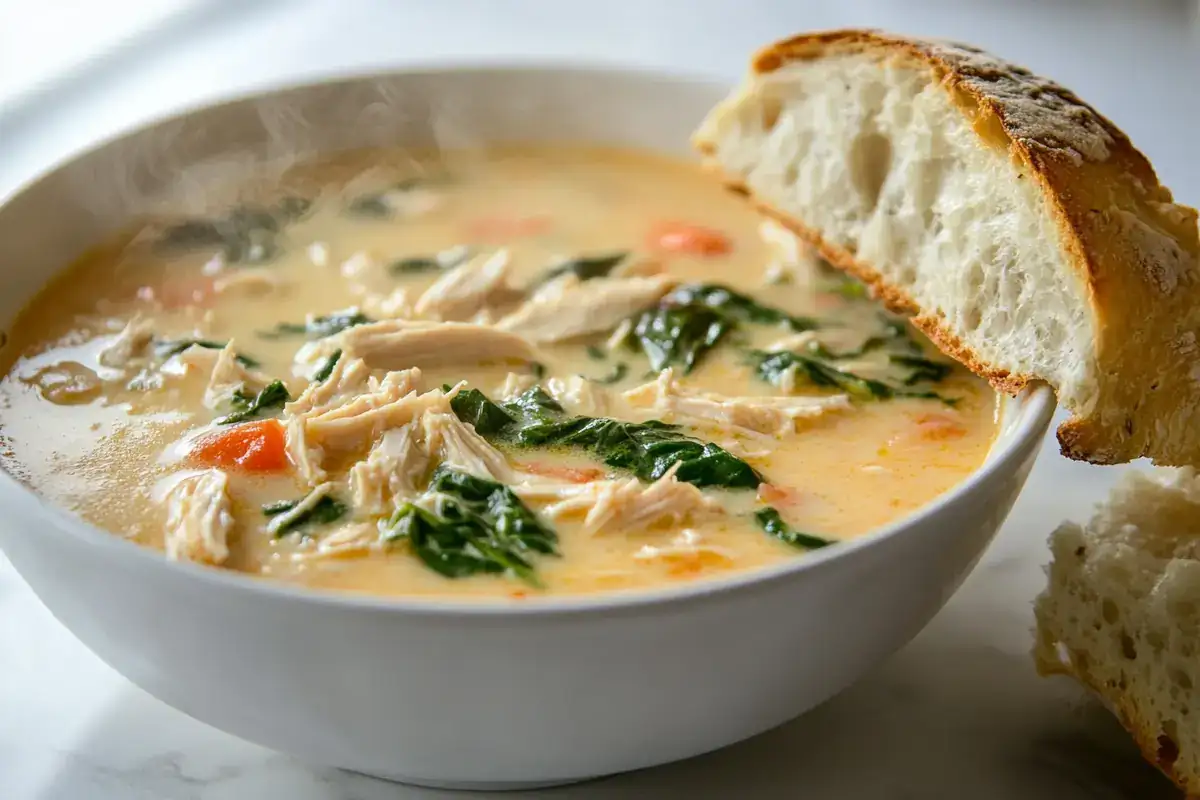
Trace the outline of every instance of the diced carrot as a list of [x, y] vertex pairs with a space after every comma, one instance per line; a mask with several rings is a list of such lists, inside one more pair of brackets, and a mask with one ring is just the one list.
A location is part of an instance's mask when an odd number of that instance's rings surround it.
[[278, 420], [269, 419], [234, 425], [228, 429], [200, 438], [191, 454], [193, 460], [207, 466], [225, 468], [236, 468], [252, 472], [276, 472], [288, 468], [284, 426]]
[[786, 508], [797, 506], [804, 500], [801, 491], [788, 487], [780, 486], [768, 483], [763, 483], [758, 486], [757, 499], [761, 502], [774, 506]]
[[946, 414], [929, 413], [919, 415], [914, 418], [920, 438], [932, 441], [942, 441], [962, 438], [967, 432], [965, 427], [958, 421]]
[[587, 483], [604, 477], [604, 472], [597, 468], [580, 468], [547, 464], [542, 462], [526, 462], [519, 465], [522, 470], [537, 475], [557, 478], [574, 483]]
[[553, 221], [549, 216], [540, 215], [525, 217], [489, 217], [478, 219], [468, 224], [466, 232], [471, 239], [479, 241], [500, 242], [512, 239], [537, 236], [545, 233], [552, 227]]
[[511, 598], [516, 599], [524, 599], [528, 597], [528, 593], [523, 590], [514, 590], [509, 593]]
[[647, 238], [650, 249], [682, 254], [708, 256], [724, 255], [732, 251], [732, 242], [726, 235], [714, 229], [680, 222], [663, 222], [654, 227]]

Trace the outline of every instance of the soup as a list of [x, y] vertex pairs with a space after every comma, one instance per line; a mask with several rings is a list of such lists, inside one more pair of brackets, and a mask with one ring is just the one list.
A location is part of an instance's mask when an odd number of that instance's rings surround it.
[[877, 308], [860, 285], [827, 268], [784, 228], [762, 218], [696, 168], [648, 154], [606, 149], [542, 147], [442, 155], [436, 161], [380, 151], [298, 174], [287, 192], [192, 218], [157, 220], [88, 254], [48, 286], [18, 317], [0, 354], [0, 430], [5, 468], [45, 496], [104, 529], [177, 558], [308, 586], [377, 594], [523, 598], [663, 586], [778, 563], [877, 528], [946, 492], [982, 462], [996, 433], [997, 398], [985, 384], [940, 355], [907, 323]]

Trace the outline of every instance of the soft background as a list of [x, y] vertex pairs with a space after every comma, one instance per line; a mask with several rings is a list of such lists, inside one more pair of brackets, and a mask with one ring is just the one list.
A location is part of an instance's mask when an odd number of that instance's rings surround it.
[[[1151, 158], [1163, 179], [1185, 203], [1200, 203], [1200, 32], [1196, 3], [1152, 0], [956, 0], [899, 2], [832, 0], [610, 0], [600, 3], [559, 0], [260, 0], [110, 0], [0, 0], [0, 197], [68, 152], [167, 111], [257, 86], [404, 64], [469, 60], [567, 58], [662, 67], [735, 79], [753, 48], [798, 30], [854, 25], [957, 38], [989, 48], [1066, 83], [1116, 121]], [[1084, 516], [1118, 472], [1065, 463], [1049, 440], [1029, 485], [1001, 535], [965, 587], [919, 639], [854, 688], [800, 720], [752, 741], [691, 762], [550, 793], [546, 797], [588, 800], [613, 797], [890, 798], [1054, 799], [1113, 798], [1152, 800], [1177, 796], [1144, 765], [1107, 714], [1065, 682], [1038, 680], [1028, 657], [1031, 600], [1041, 586], [1045, 535], [1062, 518]], [[0, 798], [70, 800], [287, 798], [294, 800], [441, 798], [455, 795], [400, 787], [289, 760], [222, 734], [157, 703], [96, 660], [53, 620], [0, 555]]]

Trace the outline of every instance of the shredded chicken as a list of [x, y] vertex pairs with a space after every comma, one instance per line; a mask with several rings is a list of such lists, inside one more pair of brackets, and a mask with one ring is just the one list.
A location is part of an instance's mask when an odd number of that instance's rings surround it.
[[688, 528], [681, 531], [666, 545], [644, 545], [633, 556], [636, 560], [647, 561], [662, 561], [669, 564], [692, 561], [707, 562], [722, 565], [732, 564], [734, 554], [724, 548], [717, 547], [705, 541], [703, 535], [692, 529]]
[[451, 412], [428, 411], [422, 418], [426, 447], [430, 453], [436, 454], [440, 462], [479, 477], [509, 484], [517, 482], [521, 477], [513, 469], [504, 454], [489, 443], [469, 425], [462, 422]]
[[164, 541], [167, 557], [174, 560], [184, 560], [213, 565], [223, 564], [229, 556], [227, 538], [233, 522], [227, 490], [227, 476], [219, 470], [211, 469], [184, 478], [177, 482], [166, 496], [167, 517]]
[[816, 332], [811, 330], [787, 335], [770, 344], [766, 349], [769, 352], [801, 352], [807, 350], [809, 346], [820, 341]]
[[290, 509], [271, 517], [267, 525], [267, 531], [272, 534], [277, 534], [310, 512], [323, 499], [331, 494], [335, 485], [329, 481], [316, 486], [298, 503]]
[[359, 295], [371, 295], [386, 294], [394, 287], [394, 279], [388, 272], [386, 265], [368, 252], [362, 251], [353, 254], [340, 265], [339, 272], [346, 282], [347, 288], [353, 293]]
[[362, 296], [361, 306], [366, 313], [375, 318], [387, 320], [398, 319], [410, 319], [414, 317], [415, 312], [410, 303], [408, 290], [404, 288], [397, 288], [385, 295], [372, 293]]
[[626, 340], [629, 336], [634, 326], [632, 319], [626, 318], [616, 327], [608, 338], [605, 343], [605, 349], [610, 352], [614, 351], [623, 346]]
[[507, 282], [511, 257], [507, 250], [502, 249], [493, 253], [478, 255], [449, 270], [422, 294], [414, 306], [415, 314], [422, 318], [441, 320], [467, 320], [480, 313], [495, 299], [500, 299], [512, 292]]
[[506, 376], [504, 383], [494, 393], [495, 398], [502, 402], [510, 401], [516, 398], [537, 384], [537, 379], [534, 375], [509, 372]]
[[583, 528], [586, 532], [595, 534], [615, 530], [636, 530], [659, 524], [680, 524], [690, 519], [724, 513], [721, 506], [694, 485], [676, 480], [675, 474], [678, 468], [678, 463], [653, 483], [646, 485], [635, 478], [595, 481], [584, 484], [569, 484], [531, 483], [513, 487], [520, 496], [533, 500], [557, 500], [542, 510], [550, 519], [584, 512]]
[[[215, 353], [215, 358], [203, 402], [206, 408], [215, 409], [228, 399], [236, 391], [240, 390], [250, 392], [256, 391], [267, 383], [267, 379], [256, 371], [247, 368], [238, 360], [235, 342], [231, 339], [221, 351], [213, 351], [193, 345], [181, 354], [181, 359], [200, 357], [205, 358]], [[202, 356], [194, 350], [201, 350], [208, 355]]]
[[608, 413], [610, 404], [607, 392], [595, 383], [576, 374], [566, 378], [553, 377], [548, 380], [546, 386], [551, 396], [568, 410], [575, 414], [589, 416], [602, 416]]
[[378, 516], [390, 513], [397, 499], [416, 493], [418, 483], [428, 469], [429, 459], [423, 448], [417, 423], [413, 421], [403, 426], [386, 431], [370, 452], [366, 459], [355, 464], [350, 470], [349, 479], [355, 509], [360, 515]]
[[288, 418], [285, 429], [286, 433], [286, 446], [288, 458], [301, 478], [310, 486], [315, 486], [325, 481], [327, 476], [322, 466], [325, 454], [322, 448], [311, 445], [308, 440], [304, 418], [300, 415]]
[[497, 361], [535, 361], [536, 353], [529, 341], [514, 333], [472, 323], [386, 320], [351, 328], [325, 341], [327, 350], [342, 349], [344, 357], [361, 358], [373, 369], [400, 369], [468, 364]]
[[[367, 387], [372, 376], [370, 370], [362, 360], [342, 356], [336, 363], [328, 378], [324, 382], [310, 384], [297, 399], [287, 404], [284, 410], [285, 415], [300, 415], [330, 408], [340, 398], [359, 393]], [[419, 370], [410, 371], [405, 379], [415, 386], [420, 384], [421, 374]]]
[[672, 287], [672, 280], [664, 276], [620, 278], [599, 278], [583, 282], [573, 276], [565, 276], [546, 285], [515, 311], [499, 321], [496, 327], [519, 334], [536, 343], [552, 343], [610, 330], [627, 318], [657, 301]]
[[324, 536], [310, 549], [292, 553], [291, 560], [301, 562], [352, 557], [365, 555], [371, 551], [381, 549], [383, 545], [377, 524], [369, 522], [351, 522], [340, 526]]
[[777, 397], [732, 397], [690, 391], [680, 386], [671, 367], [662, 371], [658, 379], [624, 393], [623, 398], [635, 407], [652, 408], [658, 417], [666, 421], [698, 427], [712, 427], [741, 436], [777, 438], [795, 433], [797, 420], [816, 418], [830, 411], [850, 409], [851, 405], [846, 395]]
[[759, 226], [760, 238], [770, 247], [773, 256], [764, 273], [764, 281], [769, 284], [792, 282], [805, 286], [812, 285], [820, 264], [820, 257], [813, 247], [776, 221], [771, 219], [765, 219]]
[[112, 368], [121, 368], [126, 366], [133, 360], [143, 354], [153, 337], [153, 330], [149, 323], [138, 316], [129, 321], [111, 343], [101, 350], [98, 356], [99, 365]]
[[389, 373], [382, 381], [370, 380], [364, 393], [346, 397], [326, 408], [315, 410], [304, 415], [305, 433], [307, 440], [327, 449], [352, 450], [371, 442], [386, 430], [404, 425], [430, 409], [449, 411], [449, 401], [466, 385], [462, 382], [446, 393], [438, 389], [419, 394], [413, 382], [413, 370]]

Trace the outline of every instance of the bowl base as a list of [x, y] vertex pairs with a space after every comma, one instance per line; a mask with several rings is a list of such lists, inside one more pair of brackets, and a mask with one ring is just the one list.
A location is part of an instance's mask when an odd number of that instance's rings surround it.
[[422, 788], [453, 791], [475, 791], [484, 792], [525, 791], [558, 787], [576, 784], [598, 779], [603, 776], [586, 777], [544, 781], [514, 781], [510, 782], [470, 781], [445, 781], [397, 775], [347, 770], [355, 773], [382, 780]]

